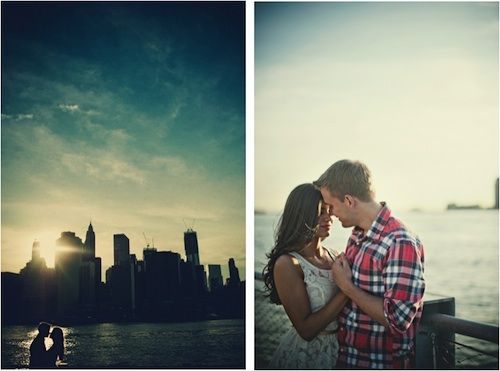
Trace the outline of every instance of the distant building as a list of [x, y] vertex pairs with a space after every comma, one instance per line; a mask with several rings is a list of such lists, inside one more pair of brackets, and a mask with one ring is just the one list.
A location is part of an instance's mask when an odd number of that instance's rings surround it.
[[128, 237], [124, 234], [114, 234], [113, 238], [114, 238], [114, 266], [123, 265], [128, 266], [129, 264], [130, 249], [130, 245]]
[[171, 300], [178, 297], [180, 295], [181, 283], [180, 254], [168, 251], [154, 251], [144, 249], [144, 260], [146, 277], [147, 297], [151, 302], [158, 302], [164, 300]]
[[472, 205], [458, 205], [454, 203], [452, 203], [447, 205], [447, 210], [480, 210], [481, 208], [481, 206], [476, 204]]
[[82, 253], [83, 243], [81, 239], [76, 236], [74, 232], [62, 232], [60, 237], [56, 242], [55, 266], [55, 270], [57, 285], [57, 293], [58, 313], [62, 315], [70, 313], [77, 309], [80, 299], [80, 267], [82, 260]]
[[138, 263], [137, 259], [135, 254], [131, 254], [130, 257], [130, 278], [131, 304], [132, 310], [134, 310], [135, 312], [136, 306], [136, 275]]
[[83, 261], [93, 261], [95, 257], [95, 235], [92, 224], [90, 222], [88, 229], [86, 233], [86, 236], [82, 258]]
[[[42, 258], [41, 259], [40, 249], [40, 245], [38, 241], [36, 240], [35, 240], [32, 246], [32, 257], [31, 262], [35, 264], [38, 262], [41, 262]], [[43, 261], [44, 266], [45, 265], [45, 261]]]
[[91, 305], [95, 305], [97, 301], [97, 297], [101, 280], [101, 259], [95, 257], [95, 235], [92, 224], [90, 223], [87, 231], [82, 253], [82, 261], [80, 269], [80, 303], [86, 306]]
[[207, 278], [207, 277], [204, 265], [196, 265], [195, 268], [195, 289], [197, 294], [200, 295], [204, 294], [208, 291]]
[[199, 253], [198, 246], [197, 233], [193, 229], [189, 228], [188, 230], [184, 232], [184, 240], [185, 250], [187, 261], [193, 263], [193, 265], [200, 265]]
[[111, 302], [115, 308], [128, 311], [132, 309], [133, 305], [132, 301], [133, 295], [132, 297], [130, 265], [114, 265], [106, 270], [106, 282], [109, 289], [109, 293], [111, 300]]
[[223, 287], [223, 280], [221, 272], [221, 266], [219, 265], [210, 264], [208, 265], [209, 273], [209, 287], [211, 292], [213, 292]]
[[23, 312], [26, 308], [22, 300], [21, 295], [23, 287], [22, 279], [20, 274], [8, 272], [1, 272], [1, 321], [2, 325], [15, 324], [19, 323], [23, 318]]
[[[21, 285], [21, 290], [16, 293], [16, 297], [20, 298], [21, 308], [22, 312], [30, 313], [28, 317], [39, 318], [44, 318], [56, 310], [55, 304], [56, 296], [56, 290], [55, 273], [54, 269], [47, 268], [45, 259], [41, 257], [40, 250], [40, 245], [38, 241], [34, 241], [32, 248], [32, 258], [20, 272], [19, 277]], [[2, 281], [2, 292], [4, 287]], [[13, 300], [11, 297], [9, 300]]]
[[234, 258], [230, 258], [228, 262], [229, 272], [230, 276], [228, 279], [228, 286], [236, 287], [240, 285], [241, 282], [239, 274], [239, 271], [235, 264]]
[[195, 267], [192, 262], [182, 260], [180, 261], [181, 281], [181, 292], [183, 297], [193, 297], [196, 293], [196, 284]]
[[496, 179], [495, 188], [495, 203], [494, 208], [499, 209], [499, 178]]

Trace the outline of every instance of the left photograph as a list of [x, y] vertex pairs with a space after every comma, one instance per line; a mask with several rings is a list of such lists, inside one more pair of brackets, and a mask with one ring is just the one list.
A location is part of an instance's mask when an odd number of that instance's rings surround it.
[[1, 217], [1, 368], [212, 368], [245, 369], [245, 2], [74, 2], [5, 2], [1, 3]]

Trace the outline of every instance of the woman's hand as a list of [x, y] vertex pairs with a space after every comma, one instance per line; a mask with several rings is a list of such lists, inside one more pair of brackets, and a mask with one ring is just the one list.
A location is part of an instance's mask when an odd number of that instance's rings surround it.
[[335, 260], [331, 268], [332, 275], [335, 282], [339, 288], [343, 291], [347, 290], [352, 284], [353, 286], [352, 279], [352, 273], [351, 268], [347, 259], [344, 253], [341, 253]]

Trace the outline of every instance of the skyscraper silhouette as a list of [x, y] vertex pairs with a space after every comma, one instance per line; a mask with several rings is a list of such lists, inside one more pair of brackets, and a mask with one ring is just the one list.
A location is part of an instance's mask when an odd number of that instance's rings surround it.
[[232, 286], [239, 286], [240, 282], [241, 282], [239, 274], [239, 271], [235, 264], [234, 258], [230, 258], [228, 262], [229, 272], [230, 276], [229, 279], [229, 285]]
[[221, 272], [221, 266], [219, 265], [210, 264], [208, 265], [209, 271], [209, 283], [210, 291], [213, 292], [223, 287], [223, 280]]
[[86, 238], [83, 246], [81, 267], [80, 272], [80, 300], [81, 304], [90, 305], [94, 305], [97, 300], [101, 279], [101, 259], [95, 257], [95, 247], [96, 239], [92, 224], [90, 222], [86, 234]]
[[[18, 310], [25, 313], [29, 313], [33, 316], [32, 319], [43, 318], [56, 310], [55, 305], [56, 286], [55, 281], [55, 273], [54, 269], [47, 268], [45, 260], [40, 253], [40, 246], [39, 242], [35, 240], [32, 246], [32, 260], [20, 271], [21, 285], [21, 289], [15, 294], [20, 301], [21, 306]], [[2, 292], [4, 287], [2, 281]], [[7, 300], [13, 300], [12, 297]]]
[[197, 234], [193, 229], [189, 228], [184, 233], [184, 240], [185, 250], [187, 261], [193, 263], [195, 266], [200, 264], [198, 245]]
[[92, 224], [90, 222], [88, 229], [86, 233], [86, 237], [84, 245], [84, 250], [82, 258], [83, 261], [93, 261], [95, 257], [95, 235]]
[[114, 234], [114, 265], [118, 266], [121, 265], [129, 265], [130, 255], [129, 256], [130, 250], [130, 246], [128, 237], [124, 234]]
[[35, 262], [40, 260], [41, 258], [40, 249], [40, 245], [39, 241], [35, 240], [33, 243], [32, 248], [32, 261]]
[[68, 314], [78, 306], [80, 297], [80, 267], [82, 259], [82, 252], [83, 244], [81, 239], [76, 236], [74, 232], [62, 232], [60, 237], [56, 242], [55, 269], [57, 285], [58, 309], [58, 314]]

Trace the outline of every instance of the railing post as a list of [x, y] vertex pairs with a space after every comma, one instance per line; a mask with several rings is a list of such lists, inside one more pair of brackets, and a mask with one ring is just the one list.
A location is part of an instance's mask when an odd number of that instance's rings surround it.
[[[426, 294], [422, 317], [418, 328], [416, 342], [416, 369], [431, 369], [436, 368], [440, 369], [455, 368], [455, 350], [454, 346], [450, 341], [455, 341], [455, 333], [442, 331], [437, 332], [435, 328], [428, 323], [427, 319], [431, 314], [440, 313], [451, 315], [455, 315], [455, 299], [451, 297], [447, 297], [430, 294]], [[434, 334], [435, 344], [432, 336]]]

